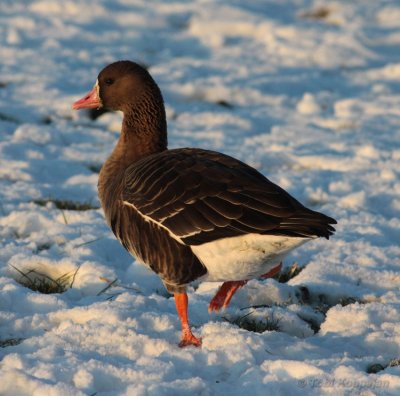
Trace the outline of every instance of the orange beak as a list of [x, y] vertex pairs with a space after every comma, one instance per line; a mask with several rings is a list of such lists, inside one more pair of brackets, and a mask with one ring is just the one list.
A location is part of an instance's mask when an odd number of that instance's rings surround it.
[[99, 95], [99, 91], [97, 83], [90, 92], [82, 98], [74, 103], [71, 107], [75, 110], [82, 109], [90, 109], [97, 108], [97, 109], [102, 107], [102, 103], [100, 98]]

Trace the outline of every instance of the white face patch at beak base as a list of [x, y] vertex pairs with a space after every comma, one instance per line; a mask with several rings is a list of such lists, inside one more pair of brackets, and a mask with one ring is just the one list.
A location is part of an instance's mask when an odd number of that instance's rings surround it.
[[96, 83], [90, 92], [81, 99], [75, 102], [72, 107], [73, 109], [77, 110], [86, 108], [87, 109], [99, 109], [103, 106], [102, 101], [100, 98], [100, 92], [98, 80], [97, 79]]
[[97, 109], [98, 111], [102, 106], [102, 101], [100, 97], [100, 88], [98, 79], [96, 79], [96, 82], [94, 88], [96, 89], [97, 95], [100, 105]]

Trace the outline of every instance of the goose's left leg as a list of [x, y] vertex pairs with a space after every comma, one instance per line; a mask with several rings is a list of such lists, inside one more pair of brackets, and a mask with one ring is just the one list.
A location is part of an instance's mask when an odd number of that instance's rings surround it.
[[[237, 290], [245, 285], [247, 283], [246, 279], [241, 281], [228, 281], [223, 283], [216, 294], [211, 301], [208, 309], [210, 313], [213, 311], [218, 311], [222, 309], [227, 307], [230, 301]], [[262, 279], [270, 278], [274, 276], [280, 272], [282, 267], [282, 262], [280, 264], [261, 276]]]
[[207, 310], [211, 313], [213, 311], [218, 311], [222, 309], [227, 307], [230, 301], [237, 290], [245, 285], [248, 282], [245, 280], [241, 281], [228, 281], [223, 283], [216, 294], [211, 301]]
[[280, 264], [265, 274], [262, 275], [261, 278], [265, 279], [273, 277], [279, 273], [281, 271], [282, 267], [282, 262], [280, 262]]

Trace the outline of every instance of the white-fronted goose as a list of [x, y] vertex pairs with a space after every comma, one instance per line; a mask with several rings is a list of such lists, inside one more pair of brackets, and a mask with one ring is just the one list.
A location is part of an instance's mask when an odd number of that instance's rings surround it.
[[72, 105], [74, 109], [103, 107], [124, 112], [121, 134], [114, 150], [101, 169], [98, 186], [99, 195], [106, 219], [113, 232], [127, 250], [160, 276], [169, 292], [174, 294], [177, 309], [182, 325], [182, 334], [180, 346], [201, 345], [201, 340], [193, 335], [188, 322], [186, 285], [197, 279], [224, 282], [209, 306], [209, 310], [218, 310], [227, 306], [234, 293], [250, 279], [271, 276], [279, 272], [283, 257], [294, 248], [316, 237], [328, 238], [335, 231], [331, 224], [337, 223], [334, 219], [306, 208], [281, 188], [270, 181], [256, 170], [241, 161], [217, 152], [192, 148], [167, 150], [167, 127], [163, 99], [157, 84], [145, 69], [132, 61], [119, 61], [103, 68], [92, 91]]

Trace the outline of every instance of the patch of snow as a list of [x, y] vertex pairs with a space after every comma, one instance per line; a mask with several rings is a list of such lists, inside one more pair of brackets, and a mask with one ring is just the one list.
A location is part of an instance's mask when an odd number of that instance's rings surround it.
[[[400, 366], [388, 364], [400, 357], [398, 323], [400, 315], [400, 196], [400, 52], [400, 8], [396, 0], [378, 0], [374, 2], [283, 1], [179, 1], [151, 3], [140, 0], [32, 0], [27, 3], [5, 0], [0, 3], [0, 343], [0, 395], [210, 395], [219, 394], [290, 395], [398, 395], [400, 391]], [[251, 164], [306, 205], [338, 219], [337, 232], [330, 240], [315, 240], [293, 251], [284, 262], [286, 270], [296, 261], [302, 271], [287, 283], [253, 280], [237, 292], [226, 312], [208, 315], [207, 306], [220, 284], [205, 282], [189, 287], [189, 315], [196, 335], [203, 337], [203, 348], [178, 349], [180, 325], [173, 302], [159, 279], [125, 252], [106, 225], [98, 202], [96, 185], [99, 169], [116, 142], [122, 114], [109, 112], [92, 121], [85, 112], [73, 112], [70, 105], [92, 87], [101, 68], [116, 59], [131, 59], [145, 64], [159, 84], [167, 106], [170, 147], [192, 146], [223, 151]], [[55, 279], [75, 273], [72, 287], [59, 294], [41, 294], [21, 285], [23, 274], [33, 270]], [[262, 325], [272, 321], [271, 329], [258, 334], [237, 325], [244, 320]], [[384, 369], [373, 375], [367, 372], [371, 364], [380, 364]], [[84, 211], [68, 206], [72, 203], [88, 206]]]

